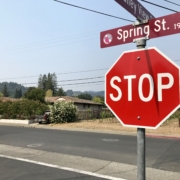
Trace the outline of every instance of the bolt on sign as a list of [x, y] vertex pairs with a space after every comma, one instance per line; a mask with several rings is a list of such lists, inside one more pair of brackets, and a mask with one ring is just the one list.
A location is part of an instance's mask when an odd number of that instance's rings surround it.
[[105, 103], [114, 114], [124, 126], [134, 127], [155, 129], [161, 125], [166, 119], [180, 107], [179, 103], [180, 81], [180, 71], [178, 66], [161, 52], [156, 48], [150, 48], [146, 49], [142, 49], [124, 52], [105, 75]]
[[156, 18], [145, 21], [146, 23], [141, 24], [137, 26], [135, 24], [133, 25], [129, 25], [109, 30], [101, 32], [100, 35], [100, 42], [101, 48], [103, 48], [124, 44], [132, 42], [136, 39], [144, 37], [146, 37], [150, 39], [180, 33], [180, 13], [177, 13], [169, 15]]

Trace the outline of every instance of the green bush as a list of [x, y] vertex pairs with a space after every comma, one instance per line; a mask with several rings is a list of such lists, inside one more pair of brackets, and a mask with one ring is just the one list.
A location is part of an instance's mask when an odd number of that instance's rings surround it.
[[74, 122], [77, 118], [77, 108], [72, 102], [68, 102], [62, 101], [61, 102], [55, 103], [54, 106], [51, 107], [51, 111], [50, 116], [51, 123], [63, 123]]
[[15, 102], [10, 101], [4, 102], [0, 101], [0, 114], [2, 115], [1, 118], [8, 119], [34, 119], [36, 114], [38, 113], [43, 114], [48, 108], [48, 106], [39, 102], [40, 101], [28, 100], [24, 99], [26, 100], [15, 101]]
[[113, 118], [114, 116], [112, 112], [108, 110], [102, 110], [100, 114], [100, 118], [102, 119], [109, 118]]

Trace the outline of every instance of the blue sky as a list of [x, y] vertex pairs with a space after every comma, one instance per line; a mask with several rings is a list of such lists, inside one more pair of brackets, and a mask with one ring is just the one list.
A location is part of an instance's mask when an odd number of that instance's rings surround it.
[[[77, 84], [98, 81], [104, 81], [104, 76], [107, 71], [121, 54], [124, 51], [136, 49], [136, 47], [133, 43], [101, 49], [99, 37], [101, 31], [119, 27], [132, 23], [125, 21], [82, 10], [59, 3], [52, 0], [0, 0], [0, 57], [1, 61], [0, 82], [16, 82], [26, 86], [37, 86], [39, 74], [56, 73], [58, 81], [63, 81], [65, 82], [58, 82], [59, 86], [63, 84], [74, 84], [72, 85], [62, 85], [64, 90], [70, 89], [83, 91], [90, 90], [97, 91], [104, 90], [104, 83], [86, 84]], [[87, 8], [135, 21], [135, 18], [113, 0], [62, 0], [62, 1]], [[180, 43], [180, 34], [149, 40], [147, 43], [147, 47], [155, 46], [178, 64], [180, 66], [180, 55], [179, 51]], [[156, 17], [172, 14], [173, 12], [139, 1], [145, 7]], [[161, 0], [151, 0], [151, 2], [179, 11], [180, 7]], [[84, 79], [93, 77], [94, 79], [74, 81], [76, 79]], [[177, 3], [177, 1], [173, 0], [171, 1]], [[67, 80], [74, 80], [72, 81], [66, 81]]]

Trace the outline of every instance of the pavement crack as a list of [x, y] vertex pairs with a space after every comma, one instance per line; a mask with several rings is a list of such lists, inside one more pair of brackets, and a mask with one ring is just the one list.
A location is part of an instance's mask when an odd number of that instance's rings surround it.
[[105, 168], [113, 162], [111, 161], [109, 162], [104, 166], [103, 167], [98, 169], [98, 170], [92, 172], [95, 173], [96, 173], [101, 170]]

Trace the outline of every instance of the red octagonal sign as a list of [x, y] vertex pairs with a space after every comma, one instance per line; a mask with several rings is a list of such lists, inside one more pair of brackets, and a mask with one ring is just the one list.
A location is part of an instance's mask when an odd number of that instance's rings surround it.
[[155, 129], [161, 125], [167, 118], [179, 108], [179, 95], [180, 91], [179, 84], [180, 81], [179, 76], [179, 67], [161, 52], [155, 48], [149, 48], [147, 49], [143, 49], [125, 52], [123, 53], [106, 74], [105, 81], [105, 100], [106, 104], [111, 110], [121, 123], [125, 126]]

